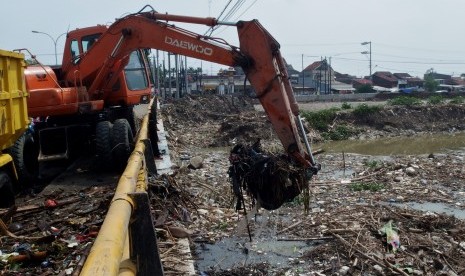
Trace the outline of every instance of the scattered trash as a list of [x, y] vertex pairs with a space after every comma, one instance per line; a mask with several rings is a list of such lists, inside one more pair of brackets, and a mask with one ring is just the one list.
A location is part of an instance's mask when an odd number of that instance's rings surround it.
[[57, 206], [57, 204], [56, 200], [51, 199], [47, 199], [44, 204], [45, 207], [49, 208], [53, 208]]
[[400, 245], [400, 241], [398, 233], [398, 229], [393, 225], [393, 222], [394, 221], [390, 220], [379, 230], [381, 234], [385, 236], [386, 240], [386, 243], [388, 247], [388, 252], [394, 252], [394, 253], [399, 249]]

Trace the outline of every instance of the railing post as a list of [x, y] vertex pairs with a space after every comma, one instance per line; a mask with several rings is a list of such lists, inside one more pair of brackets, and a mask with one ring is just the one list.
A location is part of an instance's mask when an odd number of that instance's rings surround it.
[[155, 276], [164, 275], [163, 268], [160, 257], [156, 236], [156, 234], [150, 210], [150, 201], [146, 192], [136, 192], [128, 194], [133, 201], [135, 205], [131, 221], [129, 225], [130, 257], [137, 266], [138, 276]]
[[148, 119], [149, 117], [148, 130], [148, 137], [151, 141], [152, 149], [153, 154], [157, 157], [161, 155], [161, 154], [158, 147], [159, 138], [157, 132], [157, 102], [155, 99], [153, 102], [152, 100], [152, 104], [150, 107], [149, 114]]
[[153, 176], [158, 175], [156, 166], [155, 157], [153, 152], [151, 140], [149, 139], [142, 139], [144, 140], [139, 140], [144, 143], [145, 147], [145, 150], [144, 155], [146, 167], [149, 174]]

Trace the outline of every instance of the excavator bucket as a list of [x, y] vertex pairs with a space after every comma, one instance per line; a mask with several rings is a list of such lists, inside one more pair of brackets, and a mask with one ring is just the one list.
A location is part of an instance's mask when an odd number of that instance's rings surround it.
[[307, 182], [306, 171], [301, 166], [297, 166], [291, 161], [287, 155], [278, 155], [262, 151], [260, 147], [259, 140], [251, 146], [239, 144], [232, 149], [230, 155], [230, 162], [229, 175], [232, 181], [233, 190], [237, 199], [236, 209], [238, 210], [242, 208], [243, 191], [257, 201], [259, 207], [269, 210], [273, 210], [278, 208], [283, 204], [292, 200], [302, 192]]

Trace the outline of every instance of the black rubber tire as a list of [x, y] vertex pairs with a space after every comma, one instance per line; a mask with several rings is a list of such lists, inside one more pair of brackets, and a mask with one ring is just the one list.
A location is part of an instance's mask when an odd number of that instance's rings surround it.
[[97, 163], [98, 169], [103, 170], [108, 170], [112, 168], [112, 149], [113, 145], [112, 138], [112, 129], [113, 125], [108, 121], [102, 121], [97, 123], [96, 128], [96, 149]]
[[39, 146], [31, 133], [25, 133], [21, 136], [20, 136], [13, 146], [9, 148], [8, 153], [12, 156], [16, 171], [18, 175], [18, 181], [21, 187], [25, 188], [29, 188], [33, 187], [38, 178], [39, 172], [39, 163], [38, 159], [39, 151]]
[[11, 179], [6, 172], [0, 172], [0, 208], [6, 208], [10, 207], [15, 204], [15, 194], [13, 190], [13, 184], [11, 180]]
[[131, 129], [130, 125], [126, 119], [118, 119], [113, 123], [112, 133], [113, 157], [115, 168], [119, 171], [123, 171], [127, 165], [127, 161], [133, 149], [134, 145], [134, 138]]

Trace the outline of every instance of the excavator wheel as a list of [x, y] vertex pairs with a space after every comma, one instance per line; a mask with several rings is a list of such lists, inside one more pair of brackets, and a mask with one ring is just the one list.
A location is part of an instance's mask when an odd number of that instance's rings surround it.
[[114, 123], [112, 130], [113, 159], [116, 167], [118, 171], [122, 171], [126, 168], [127, 161], [133, 149], [134, 145], [134, 137], [131, 130], [129, 123], [126, 119], [117, 119]]
[[99, 169], [104, 170], [110, 170], [112, 166], [112, 126], [111, 122], [107, 121], [102, 121], [97, 123], [96, 128], [96, 148], [97, 162]]
[[37, 180], [39, 173], [39, 163], [38, 159], [39, 151], [39, 147], [37, 143], [36, 143], [32, 134], [27, 132], [22, 135], [8, 151], [8, 153], [12, 156], [13, 160], [18, 176], [18, 181], [21, 186], [26, 188], [30, 188], [34, 186], [34, 182]]
[[15, 204], [15, 194], [13, 190], [13, 185], [11, 179], [6, 172], [0, 172], [0, 208], [7, 208]]

